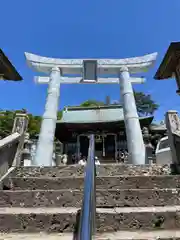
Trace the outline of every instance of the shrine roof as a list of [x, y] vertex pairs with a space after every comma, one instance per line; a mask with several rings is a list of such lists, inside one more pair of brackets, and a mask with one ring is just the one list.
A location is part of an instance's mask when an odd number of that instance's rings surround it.
[[175, 70], [176, 67], [180, 60], [180, 42], [172, 42], [169, 47], [158, 69], [154, 77], [155, 79], [160, 80], [171, 78], [173, 77]]
[[22, 80], [22, 78], [15, 68], [9, 60], [8, 58], [0, 48], [0, 77], [3, 77], [4, 80], [9, 80], [18, 81]]
[[166, 125], [167, 124], [158, 124], [152, 123], [150, 126], [150, 130], [153, 131], [166, 131], [167, 130]]
[[[110, 123], [115, 122], [124, 121], [124, 118], [123, 109], [121, 105], [109, 105], [111, 106], [83, 107], [85, 108], [80, 107], [76, 107], [66, 108], [63, 112], [62, 119], [57, 121], [57, 124], [75, 124], [102, 123]], [[153, 119], [152, 115], [151, 117], [146, 117], [140, 118], [140, 120], [144, 119], [148, 119], [150, 121], [149, 125], [152, 121]]]

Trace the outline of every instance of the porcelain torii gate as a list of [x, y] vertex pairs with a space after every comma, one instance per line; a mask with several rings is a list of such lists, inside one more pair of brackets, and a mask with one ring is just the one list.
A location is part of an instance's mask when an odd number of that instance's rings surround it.
[[[50, 77], [35, 77], [35, 81], [40, 84], [48, 84], [48, 91], [44, 114], [43, 115], [35, 160], [35, 164], [39, 166], [51, 166], [52, 164], [53, 146], [56, 124], [60, 90], [61, 84], [83, 83], [102, 84], [120, 84], [120, 88], [122, 99], [126, 131], [129, 156], [129, 162], [133, 164], [145, 164], [145, 149], [137, 111], [133, 92], [132, 83], [144, 83], [144, 78], [133, 78], [129, 75], [133, 73], [145, 72], [152, 66], [156, 59], [157, 53], [150, 54], [146, 56], [123, 59], [92, 59], [88, 60], [78, 59], [57, 59], [44, 57], [29, 53], [25, 53], [25, 55], [28, 65], [39, 72], [50, 74]], [[116, 78], [101, 78], [100, 76], [105, 74], [111, 75], [116, 75]], [[65, 74], [71, 75], [77, 74], [81, 77], [64, 77]]]

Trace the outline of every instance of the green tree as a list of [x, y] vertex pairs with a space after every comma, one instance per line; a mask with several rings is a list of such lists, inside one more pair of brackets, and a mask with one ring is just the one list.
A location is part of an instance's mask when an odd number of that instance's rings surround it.
[[146, 94], [142, 92], [138, 92], [134, 91], [134, 95], [136, 103], [138, 113], [140, 116], [144, 116], [153, 115], [155, 111], [159, 108], [159, 105], [156, 103], [155, 102], [151, 97], [151, 95], [147, 94], [146, 96]]
[[29, 133], [31, 137], [35, 137], [38, 133], [39, 135], [41, 124], [42, 118], [39, 116], [33, 116], [32, 114], [28, 114], [29, 119], [28, 130]]
[[63, 112], [61, 109], [59, 112], [58, 110], [57, 119], [60, 120], [61, 120]]
[[14, 119], [15, 115], [15, 112], [11, 111], [1, 111], [0, 114], [0, 136], [3, 138], [10, 134], [11, 134], [13, 126]]
[[[16, 113], [26, 113], [28, 112], [24, 109], [21, 110], [9, 111], [1, 111], [0, 114], [0, 136], [3, 138], [11, 134], [15, 117]], [[41, 117], [39, 116], [33, 116], [32, 114], [28, 114], [29, 119], [28, 130], [29, 134], [30, 132], [30, 136], [34, 136], [39, 133], [41, 122]]]
[[[0, 136], [3, 138], [11, 134], [15, 117], [16, 113], [26, 113], [28, 114], [29, 121], [28, 127], [28, 131], [31, 137], [33, 137], [39, 134], [41, 125], [42, 117], [40, 116], [35, 116], [29, 113], [26, 112], [28, 111], [25, 109], [20, 109], [22, 110], [8, 111], [0, 111]], [[59, 121], [62, 117], [62, 111], [58, 111], [58, 119]]]
[[93, 100], [88, 100], [84, 102], [79, 106], [86, 107], [99, 106], [103, 106], [106, 104], [104, 102]]
[[[139, 116], [144, 116], [153, 115], [155, 111], [159, 108], [159, 106], [151, 97], [151, 95], [143, 93], [144, 92], [138, 92], [134, 91], [134, 95], [136, 103], [137, 109], [137, 113], [138, 111]], [[86, 107], [95, 106], [113, 105], [117, 105], [121, 103], [119, 101], [113, 102], [115, 103], [110, 104], [110, 97], [108, 96], [106, 96], [105, 102], [93, 100], [88, 100], [82, 103], [80, 106]]]

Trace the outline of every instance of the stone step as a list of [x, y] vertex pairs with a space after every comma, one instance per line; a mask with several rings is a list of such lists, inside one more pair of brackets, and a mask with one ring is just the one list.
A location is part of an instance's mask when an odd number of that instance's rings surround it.
[[[146, 189], [142, 190], [98, 190], [97, 188], [96, 195], [96, 203], [97, 207], [134, 207], [140, 207], [174, 205], [180, 205], [180, 189], [162, 189], [152, 190]], [[0, 207], [48, 207], [75, 207], [80, 208], [82, 203], [83, 195], [83, 191], [77, 190], [54, 190], [50, 191], [38, 190], [20, 190], [18, 191], [0, 191]]]
[[[119, 176], [113, 177], [115, 176], [105, 177], [96, 177], [96, 185], [98, 189], [114, 189], [118, 190], [125, 189], [152, 189], [171, 188], [169, 189], [176, 188], [180, 188], [180, 175], [162, 175], [158, 176]], [[2, 183], [3, 190], [22, 190], [20, 189], [28, 190], [26, 189], [36, 190], [40, 189], [44, 190], [48, 190], [55, 189], [53, 190], [68, 189], [82, 189], [84, 184], [84, 177], [74, 177], [52, 178], [41, 178], [33, 177], [23, 178], [13, 177], [11, 178], [5, 178]]]
[[[97, 209], [96, 224], [97, 232], [113, 232], [125, 230], [127, 231], [129, 230], [133, 231], [138, 230], [162, 230], [160, 229], [169, 230], [173, 230], [180, 229], [180, 206], [168, 206], [164, 207], [154, 207], [132, 208]], [[45, 232], [50, 233], [57, 232], [61, 233], [68, 232], [73, 232], [76, 219], [77, 208], [0, 208], [0, 232], [12, 232], [32, 233]]]
[[[122, 175], [162, 175], [164, 174], [169, 175], [170, 173], [170, 166], [168, 165], [140, 165], [120, 164], [102, 164], [98, 166], [97, 167], [97, 175], [101, 176], [105, 176], [105, 175], [109, 176]], [[11, 175], [9, 176], [24, 177], [59, 177], [78, 176], [82, 176], [84, 173], [84, 167], [79, 165], [68, 165], [70, 166], [50, 167], [23, 167], [17, 168], [9, 174]]]
[[[176, 231], [172, 230], [168, 230], [150, 231], [140, 231], [136, 230], [138, 231], [120, 231], [109, 233], [96, 234], [95, 240], [133, 240], [131, 239], [138, 240], [157, 240], [157, 239], [161, 240], [165, 240], [180, 239], [180, 230], [176, 230]], [[69, 233], [54, 233], [50, 234], [42, 233], [34, 233], [36, 234], [30, 233], [25, 233], [27, 234], [19, 233], [11, 233], [7, 234], [4, 234], [0, 235], [0, 240], [42, 240], [40, 239], [49, 240], [72, 240], [73, 238], [73, 234]]]

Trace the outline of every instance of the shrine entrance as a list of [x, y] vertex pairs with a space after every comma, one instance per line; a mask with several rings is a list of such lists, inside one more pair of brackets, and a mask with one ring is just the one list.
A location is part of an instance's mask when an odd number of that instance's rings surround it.
[[[116, 134], [95, 134], [95, 156], [99, 159], [101, 163], [104, 162], [116, 162], [117, 160], [117, 139]], [[79, 137], [80, 149], [79, 147], [80, 153], [80, 155], [87, 158], [88, 154], [89, 142], [88, 134], [81, 134]]]
[[95, 135], [95, 156], [99, 158], [98, 159], [102, 160], [101, 159], [103, 158], [104, 154], [104, 137], [101, 135]]

